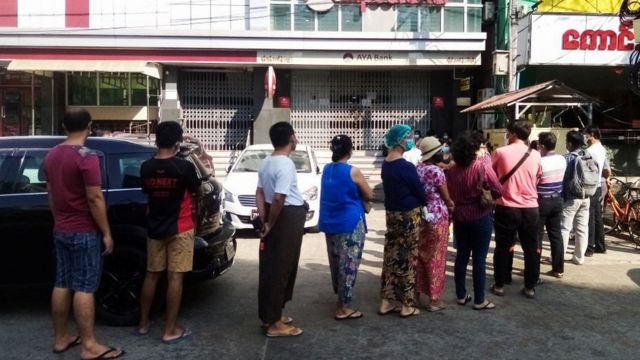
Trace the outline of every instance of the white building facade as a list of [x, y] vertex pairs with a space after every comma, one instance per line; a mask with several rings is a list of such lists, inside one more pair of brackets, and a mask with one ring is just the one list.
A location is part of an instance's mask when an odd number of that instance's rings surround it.
[[[251, 0], [8, 0], [0, 5], [0, 92], [3, 114], [0, 124], [0, 135], [58, 133], [57, 121], [66, 108], [81, 107], [89, 109], [99, 128], [114, 131], [133, 131], [145, 128], [157, 120], [181, 120], [189, 132], [201, 138], [210, 150], [231, 149], [253, 137], [264, 141], [264, 130], [270, 123], [281, 120], [292, 121], [301, 141], [317, 148], [326, 148], [330, 137], [341, 132], [351, 135], [358, 150], [373, 150], [380, 145], [385, 130], [392, 124], [403, 122], [422, 130], [450, 131], [456, 110], [457, 90], [453, 84], [456, 71], [478, 67], [487, 37], [481, 30], [483, 7], [482, 0]], [[275, 92], [272, 99], [264, 87], [268, 67], [275, 69]]]

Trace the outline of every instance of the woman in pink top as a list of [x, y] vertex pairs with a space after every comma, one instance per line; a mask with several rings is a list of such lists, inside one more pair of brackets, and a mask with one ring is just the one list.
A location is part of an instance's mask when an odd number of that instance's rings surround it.
[[474, 303], [473, 308], [477, 310], [492, 309], [496, 306], [490, 301], [485, 299], [484, 291], [485, 285], [486, 261], [492, 230], [492, 209], [482, 206], [480, 202], [481, 188], [489, 189], [493, 198], [497, 199], [501, 196], [502, 188], [496, 175], [491, 165], [491, 159], [480, 150], [483, 139], [480, 133], [468, 131], [459, 136], [453, 143], [452, 152], [455, 164], [447, 174], [448, 189], [455, 206], [453, 213], [454, 233], [457, 244], [457, 251], [454, 269], [457, 301], [458, 305], [466, 305], [472, 298], [467, 292], [465, 285], [466, 270], [470, 255], [473, 254], [473, 265]]

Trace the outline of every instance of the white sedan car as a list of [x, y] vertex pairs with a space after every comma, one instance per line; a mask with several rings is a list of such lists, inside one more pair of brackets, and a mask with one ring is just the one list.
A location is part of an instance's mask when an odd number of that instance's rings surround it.
[[[273, 148], [269, 143], [259, 145], [252, 145], [246, 148], [232, 165], [224, 182], [224, 193], [223, 208], [226, 218], [238, 229], [252, 229], [251, 218], [257, 214], [255, 191], [257, 187], [258, 177], [258, 170], [262, 160], [272, 153]], [[297, 172], [298, 187], [304, 199], [308, 202], [310, 207], [306, 217], [305, 227], [306, 231], [317, 231], [319, 212], [320, 184], [321, 182], [320, 171], [315, 155], [309, 146], [297, 145], [296, 149], [290, 156], [296, 166]]]

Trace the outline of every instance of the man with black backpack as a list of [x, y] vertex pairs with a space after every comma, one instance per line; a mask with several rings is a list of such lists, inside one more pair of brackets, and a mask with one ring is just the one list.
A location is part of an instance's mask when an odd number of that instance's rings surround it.
[[563, 195], [564, 201], [562, 219], [562, 234], [564, 250], [563, 255], [568, 247], [569, 235], [575, 224], [575, 245], [572, 262], [577, 265], [584, 264], [584, 258], [588, 243], [589, 219], [590, 198], [594, 195], [599, 181], [599, 172], [597, 164], [590, 154], [581, 149], [583, 142], [583, 137], [581, 133], [575, 130], [567, 133], [566, 138], [566, 145], [568, 152], [565, 156], [567, 166], [563, 181]]

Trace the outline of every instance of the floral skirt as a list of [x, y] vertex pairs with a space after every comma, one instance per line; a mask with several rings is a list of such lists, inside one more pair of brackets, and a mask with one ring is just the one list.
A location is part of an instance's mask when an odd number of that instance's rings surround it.
[[439, 221], [431, 223], [423, 222], [420, 237], [418, 260], [416, 271], [416, 291], [427, 295], [431, 301], [440, 299], [444, 288], [447, 252], [447, 247], [449, 232], [449, 225], [448, 218], [445, 217]]
[[343, 305], [347, 305], [351, 303], [353, 298], [353, 290], [355, 285], [358, 269], [362, 256], [365, 237], [365, 230], [364, 221], [362, 218], [358, 223], [353, 231], [349, 233], [326, 234], [327, 249], [334, 292], [338, 294], [339, 302]]
[[381, 281], [381, 298], [385, 300], [397, 301], [406, 306], [413, 306], [415, 299], [415, 286], [416, 282], [415, 271], [418, 255], [418, 247], [421, 216], [420, 208], [416, 208], [405, 212], [386, 211], [386, 218], [387, 231], [385, 237], [384, 256]]

